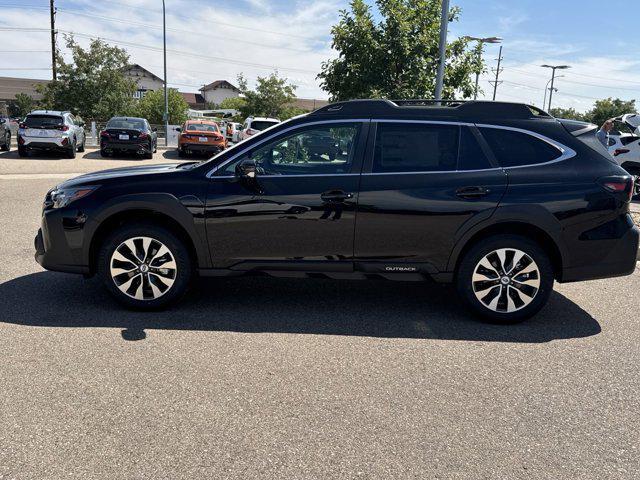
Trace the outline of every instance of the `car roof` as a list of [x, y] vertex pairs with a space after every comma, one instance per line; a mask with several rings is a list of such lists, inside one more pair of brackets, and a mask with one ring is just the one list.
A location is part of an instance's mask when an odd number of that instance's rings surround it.
[[550, 115], [537, 107], [521, 103], [490, 101], [476, 101], [444, 100], [438, 101], [430, 99], [395, 100], [379, 99], [365, 99], [361, 100], [351, 100], [329, 104], [310, 113], [310, 117], [334, 117], [339, 118], [359, 116], [366, 118], [373, 116], [392, 118], [397, 117], [432, 118], [438, 120], [443, 120], [469, 122], [480, 122], [488, 120], [512, 120], [555, 119]]
[[71, 112], [67, 111], [46, 110], [35, 110], [31, 112], [26, 116], [33, 115], [44, 115], [59, 116], [63, 116], [64, 114], [68, 114]]
[[119, 116], [117, 117], [112, 117], [109, 121], [109, 122], [113, 120], [139, 120], [146, 121], [146, 119], [145, 118], [137, 117], [131, 117]]
[[250, 117], [246, 119], [252, 121], [269, 121], [280, 122], [280, 120], [276, 118], [264, 117]]
[[184, 122], [186, 123], [193, 123], [212, 124], [217, 125], [217, 122], [213, 120], [205, 119], [189, 119]]

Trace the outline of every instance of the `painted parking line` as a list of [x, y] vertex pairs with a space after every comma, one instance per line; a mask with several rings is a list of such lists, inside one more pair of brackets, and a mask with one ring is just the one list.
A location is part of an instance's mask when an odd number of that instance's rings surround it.
[[24, 180], [47, 179], [65, 179], [85, 174], [86, 173], [82, 173], [73, 172], [71, 173], [53, 173], [31, 174], [0, 174], [0, 180]]

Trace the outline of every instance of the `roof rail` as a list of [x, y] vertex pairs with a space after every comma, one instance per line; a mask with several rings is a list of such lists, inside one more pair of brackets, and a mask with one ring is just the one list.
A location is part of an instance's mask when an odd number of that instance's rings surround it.
[[463, 115], [467, 117], [484, 118], [509, 118], [514, 119], [553, 118], [546, 112], [536, 107], [520, 103], [468, 100], [448, 100], [422, 99], [391, 100], [385, 99], [362, 99], [337, 102], [322, 107], [314, 111], [309, 115], [359, 115], [366, 116], [377, 115], [400, 114], [447, 116]]

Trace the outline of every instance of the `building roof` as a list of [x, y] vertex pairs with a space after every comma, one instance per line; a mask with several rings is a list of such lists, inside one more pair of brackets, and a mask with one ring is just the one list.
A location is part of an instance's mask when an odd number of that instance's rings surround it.
[[133, 64], [126, 66], [123, 70], [123, 72], [127, 72], [132, 70], [135, 69], [139, 69], [155, 80], [159, 81], [164, 83], [164, 80], [148, 70], [138, 64]]
[[214, 90], [220, 88], [224, 88], [231, 89], [237, 92], [240, 92], [240, 90], [229, 82], [225, 80], [217, 80], [207, 85], [206, 85], [200, 89], [201, 92], [205, 92], [210, 90]]
[[328, 100], [309, 99], [301, 98], [296, 98], [292, 103], [293, 106], [300, 108], [307, 111], [312, 111], [319, 108], [323, 107], [329, 104]]
[[45, 85], [49, 83], [49, 80], [9, 77], [0, 77], [0, 101], [4, 101], [13, 100], [18, 93], [23, 93], [28, 95], [35, 100], [39, 100], [43, 97], [36, 91], [35, 86], [40, 84]]
[[192, 93], [180, 92], [182, 95], [184, 99], [190, 106], [193, 105], [203, 105], [206, 103], [204, 98], [201, 94], [197, 93]]

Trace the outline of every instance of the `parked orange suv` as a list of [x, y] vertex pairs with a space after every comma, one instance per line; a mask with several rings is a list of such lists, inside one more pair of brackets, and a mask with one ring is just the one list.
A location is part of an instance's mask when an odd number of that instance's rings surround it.
[[223, 150], [227, 147], [227, 141], [224, 134], [220, 130], [216, 122], [207, 120], [187, 120], [178, 130], [180, 133], [178, 141], [178, 153], [180, 157], [184, 157], [190, 154], [197, 153], [202, 153], [215, 154]]

